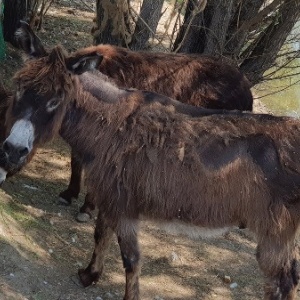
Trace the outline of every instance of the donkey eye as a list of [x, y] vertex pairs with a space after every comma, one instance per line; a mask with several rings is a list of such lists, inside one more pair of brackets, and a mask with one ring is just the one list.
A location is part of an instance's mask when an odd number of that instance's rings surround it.
[[56, 99], [51, 99], [51, 100], [47, 102], [46, 107], [47, 112], [49, 112], [49, 113], [53, 111], [58, 107], [60, 103], [59, 99], [55, 98]]

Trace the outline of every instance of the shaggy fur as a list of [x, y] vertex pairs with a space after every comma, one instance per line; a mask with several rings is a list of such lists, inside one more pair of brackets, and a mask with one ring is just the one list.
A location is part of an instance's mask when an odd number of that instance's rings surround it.
[[[96, 52], [103, 57], [98, 70], [107, 75], [120, 87], [154, 91], [178, 100], [182, 102], [213, 109], [246, 110], [252, 110], [253, 99], [250, 89], [250, 84], [243, 74], [236, 68], [227, 64], [215, 58], [196, 55], [189, 55], [147, 52], [134, 52], [127, 49], [109, 45], [98, 45], [98, 46], [82, 49], [72, 54], [68, 62], [71, 66], [83, 54], [92, 55]], [[21, 25], [16, 34], [16, 39], [22, 48], [30, 58], [36, 58], [47, 56], [47, 52], [39, 39], [27, 23], [21, 21]], [[80, 156], [72, 150], [71, 157], [71, 178], [68, 188], [59, 195], [64, 204], [71, 204], [72, 198], [77, 198], [80, 191], [82, 165]], [[86, 221], [94, 206], [89, 196], [80, 210], [84, 215]], [[99, 97], [97, 87], [99, 81], [95, 78], [94, 83], [88, 82], [88, 89], [94, 96]], [[176, 110], [186, 113], [198, 115], [193, 108], [176, 104]], [[161, 101], [170, 104], [170, 98], [155, 97], [150, 93], [144, 100]]]
[[142, 90], [150, 90], [167, 96], [171, 98], [197, 106], [215, 109], [242, 110], [252, 110], [253, 98], [250, 89], [250, 84], [246, 77], [235, 67], [222, 62], [219, 58], [197, 55], [147, 52], [145, 51], [132, 51], [128, 49], [110, 45], [99, 45], [82, 49], [72, 54], [71, 58], [77, 59], [77, 57], [82, 55], [96, 52], [102, 55], [102, 61], [98, 68], [102, 73], [112, 78], [119, 87], [136, 88]]
[[[235, 67], [224, 63], [220, 60], [214, 57], [209, 57], [197, 55], [144, 52], [140, 51], [136, 52], [123, 48], [110, 45], [99, 45], [82, 49], [70, 55], [70, 64], [84, 54], [92, 54], [96, 52], [102, 56], [102, 61], [98, 68], [102, 73], [108, 76], [120, 87], [134, 88], [152, 91], [162, 94], [185, 103], [212, 109], [221, 109], [251, 111], [253, 104], [253, 98], [250, 89], [250, 84], [244, 75]], [[70, 204], [72, 197], [76, 198], [78, 195], [72, 191], [79, 191], [81, 172], [80, 159], [77, 154], [72, 152], [72, 171], [71, 180], [68, 188], [59, 195]], [[91, 209], [89, 209], [90, 197], [88, 195], [85, 202], [80, 212], [90, 214]]]
[[[208, 228], [217, 228], [244, 224], [257, 235], [257, 261], [266, 278], [265, 299], [295, 299], [299, 276], [295, 239], [300, 219], [300, 121], [292, 118], [263, 115], [215, 115], [195, 117], [177, 112], [173, 105], [163, 105], [159, 102], [145, 103], [141, 91], [129, 91], [121, 97], [108, 102], [96, 98], [84, 89], [78, 77], [70, 74], [65, 66], [72, 70], [72, 65], [60, 48], [54, 48], [48, 58], [30, 62], [15, 76], [16, 81], [28, 92], [35, 91], [30, 98], [26, 93], [18, 100], [25, 110], [40, 110], [39, 119], [31, 118], [36, 130], [36, 145], [45, 140], [45, 133], [50, 131], [53, 135], [59, 131], [72, 148], [84, 158], [84, 166], [86, 170], [88, 191], [95, 198], [100, 209], [95, 230], [95, 249], [89, 266], [78, 273], [84, 286], [88, 286], [99, 279], [103, 269], [104, 255], [109, 245], [113, 232], [117, 235], [126, 274], [125, 300], [140, 300], [138, 282], [140, 263], [137, 236], [139, 220], [142, 216], [162, 222], [174, 221], [183, 224]], [[60, 99], [60, 106], [49, 115], [42, 113], [54, 96]], [[48, 122], [41, 125], [38, 120], [48, 118]], [[49, 77], [53, 79], [52, 85], [48, 83]]]
[[0, 83], [0, 146], [3, 140], [4, 142], [5, 136], [5, 116], [8, 104], [8, 99], [9, 95], [8, 93], [1, 82]]

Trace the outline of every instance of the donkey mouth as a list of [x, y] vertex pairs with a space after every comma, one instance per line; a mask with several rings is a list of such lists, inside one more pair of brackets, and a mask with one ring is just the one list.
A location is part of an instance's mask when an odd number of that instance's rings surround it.
[[6, 169], [7, 163], [7, 159], [5, 154], [1, 148], [0, 149], [0, 187], [1, 185], [4, 181], [5, 181], [7, 173]]
[[5, 181], [7, 177], [12, 175], [19, 171], [25, 163], [25, 157], [20, 159], [10, 159], [12, 158], [8, 155], [0, 148], [0, 185]]
[[7, 171], [6, 171], [2, 168], [0, 166], [0, 187], [4, 181], [5, 181], [7, 173]]

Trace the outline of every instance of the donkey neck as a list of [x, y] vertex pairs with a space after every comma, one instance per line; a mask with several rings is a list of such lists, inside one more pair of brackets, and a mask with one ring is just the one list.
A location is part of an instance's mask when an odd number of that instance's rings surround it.
[[78, 76], [81, 83], [84, 89], [97, 99], [101, 99], [103, 101], [110, 103], [114, 103], [118, 101], [118, 99], [125, 97], [128, 93], [126, 90], [118, 88], [107, 76], [103, 74], [98, 71], [88, 72], [82, 74]]
[[110, 139], [112, 139], [116, 132], [124, 126], [129, 115], [133, 113], [139, 105], [141, 100], [139, 92], [126, 92], [127, 98], [122, 94], [114, 95], [114, 98], [109, 102], [95, 97], [89, 92], [84, 89], [80, 82], [77, 82], [75, 91], [75, 96], [68, 106], [61, 126], [60, 133], [67, 143], [77, 151], [82, 154], [89, 154], [94, 151], [93, 148], [100, 140], [104, 147], [109, 144]]

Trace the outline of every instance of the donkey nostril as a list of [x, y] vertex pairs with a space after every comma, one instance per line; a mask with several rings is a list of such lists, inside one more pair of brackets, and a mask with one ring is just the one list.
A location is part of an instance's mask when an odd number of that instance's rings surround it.
[[12, 146], [8, 141], [4, 141], [3, 145], [3, 149], [6, 153], [10, 153], [9, 152], [12, 147]]
[[29, 153], [29, 149], [26, 147], [25, 147], [18, 149], [18, 150], [20, 157], [27, 155]]
[[27, 155], [29, 152], [29, 151], [28, 147], [20, 146], [16, 146], [8, 141], [7, 139], [3, 144], [3, 151], [12, 158], [13, 157], [17, 159]]

